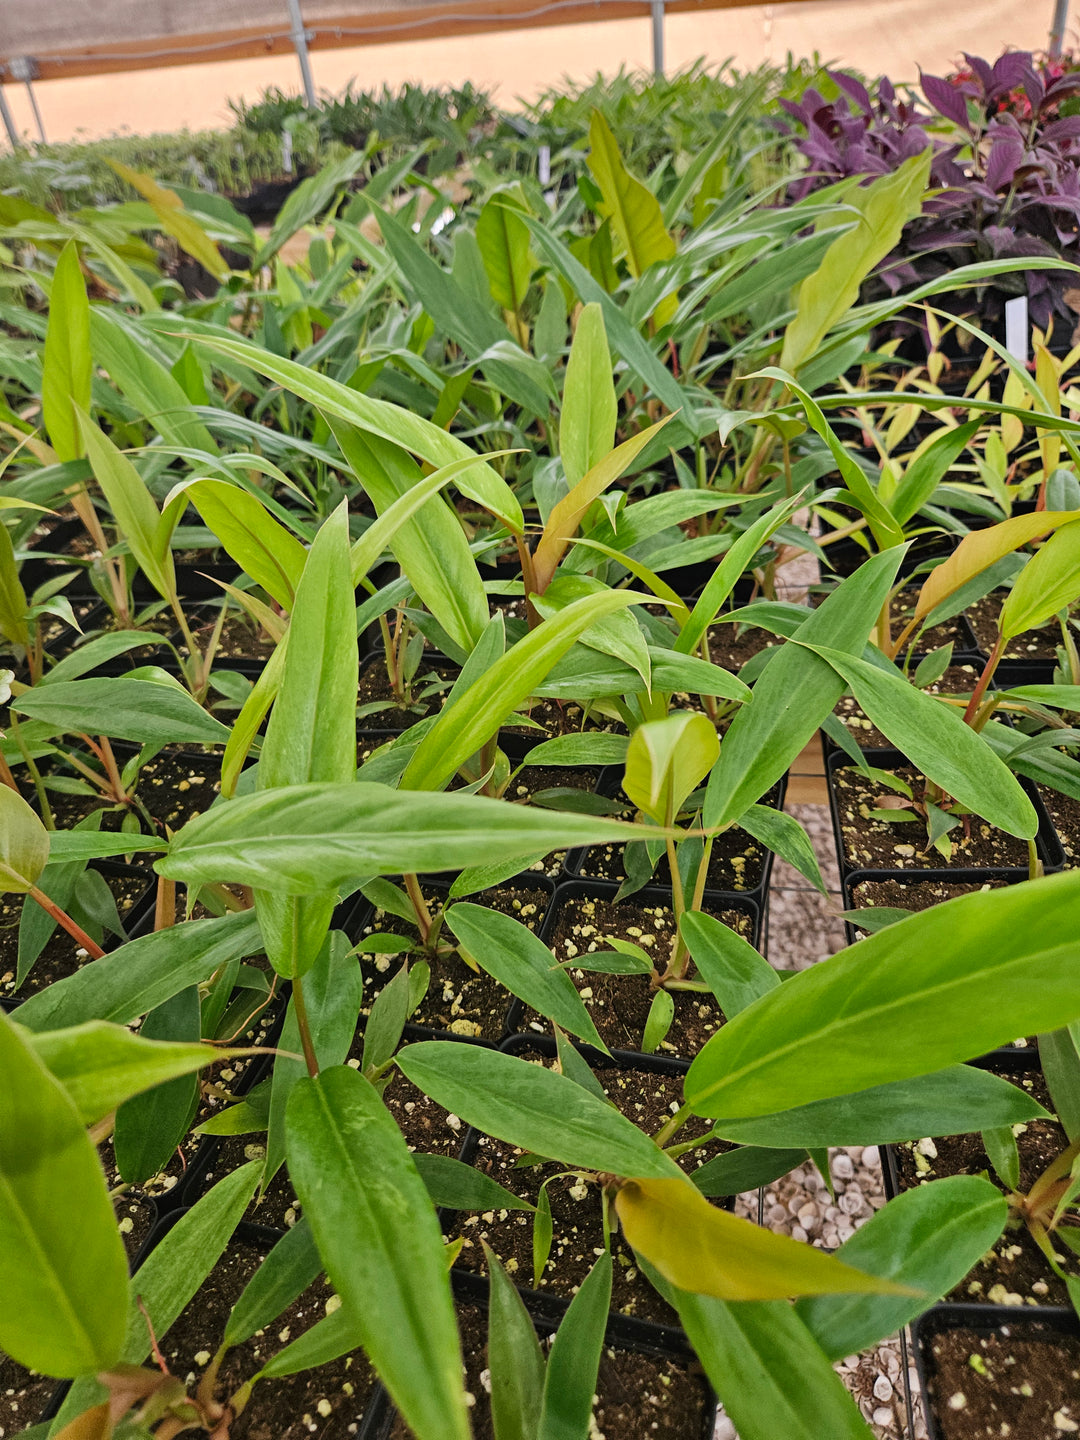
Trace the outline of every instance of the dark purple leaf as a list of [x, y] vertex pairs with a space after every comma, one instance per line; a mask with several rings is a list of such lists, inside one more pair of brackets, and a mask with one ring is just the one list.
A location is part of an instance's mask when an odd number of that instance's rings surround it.
[[1040, 144], [1056, 144], [1062, 141], [1080, 138], [1080, 115], [1072, 115], [1049, 122], [1043, 129], [1040, 136]]
[[872, 113], [872, 104], [869, 94], [864, 86], [857, 78], [842, 71], [828, 71], [830, 79], [868, 115]]
[[1024, 157], [1024, 145], [1011, 135], [1003, 134], [993, 144], [986, 164], [985, 183], [990, 190], [999, 191], [1012, 183], [1014, 176]]
[[920, 83], [925, 97], [938, 113], [951, 120], [966, 130], [970, 128], [968, 118], [966, 101], [962, 94], [952, 85], [939, 77], [921, 73]]
[[994, 84], [994, 72], [987, 62], [978, 57], [965, 53], [964, 58], [973, 74], [981, 84], [984, 94], [990, 90]]

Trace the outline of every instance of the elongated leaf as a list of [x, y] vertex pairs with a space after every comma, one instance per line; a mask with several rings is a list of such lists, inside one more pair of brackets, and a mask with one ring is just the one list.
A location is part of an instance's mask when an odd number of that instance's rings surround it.
[[860, 285], [876, 264], [897, 244], [905, 224], [921, 212], [933, 149], [929, 147], [905, 160], [892, 173], [875, 178], [868, 185], [849, 192], [845, 201], [859, 212], [859, 226], [840, 234], [825, 255], [818, 270], [801, 282], [796, 299], [796, 316], [786, 329], [780, 363], [782, 368], [794, 373], [814, 356], [825, 337], [857, 300]]
[[913, 618], [920, 621], [963, 585], [1017, 549], [1042, 535], [1080, 519], [1080, 511], [1043, 511], [1030, 514], [1014, 516], [996, 525], [967, 534], [950, 557], [934, 569], [923, 584]]
[[[784, 645], [755, 684], [753, 703], [737, 713], [721, 747], [721, 756], [710, 777], [703, 814], [704, 824], [710, 829], [736, 820], [776, 782], [807, 743], [843, 693], [844, 683], [828, 665], [799, 646]], [[843, 582], [797, 630], [794, 638], [813, 644], [824, 644], [847, 654], [860, 654], [896, 574], [902, 551], [896, 546], [870, 559], [852, 576]]]
[[49, 831], [50, 851], [50, 863], [63, 864], [167, 849], [167, 842], [146, 836], [76, 829], [71, 831]]
[[76, 415], [84, 448], [122, 536], [126, 540], [142, 571], [162, 596], [167, 599], [175, 593], [175, 574], [171, 549], [159, 539], [161, 516], [141, 476], [131, 463], [89, 418], [85, 411], [77, 410]]
[[[343, 502], [318, 532], [298, 585], [283, 670], [261, 753], [256, 788], [260, 792], [307, 783], [348, 783], [354, 779], [356, 755], [355, 704], [358, 669], [346, 506]], [[298, 896], [282, 893], [275, 887], [260, 888], [255, 895], [255, 905], [270, 961], [278, 973], [293, 978], [304, 975], [316, 961], [328, 932], [337, 899], [336, 888], [327, 886], [320, 895]]]
[[800, 1148], [783, 1149], [743, 1146], [713, 1157], [691, 1173], [691, 1181], [706, 1197], [715, 1198], [739, 1194], [766, 1185], [788, 1173], [807, 1159], [808, 1150]]
[[460, 903], [447, 908], [444, 921], [471, 958], [511, 992], [540, 1014], [560, 1025], [563, 1029], [603, 1051], [607, 1049], [573, 982], [563, 969], [555, 968], [551, 951], [528, 928], [512, 917], [474, 904]]
[[39, 685], [47, 685], [76, 679], [119, 655], [147, 644], [147, 635], [145, 631], [122, 630], [98, 636], [62, 658], [38, 681]]
[[[195, 1064], [185, 1072], [177, 1071], [153, 1085], [140, 1081], [113, 1102], [118, 1104], [113, 1137], [117, 1168], [122, 1180], [140, 1185], [161, 1170], [184, 1138], [196, 1110], [199, 1091]], [[176, 1042], [197, 1042], [201, 1035], [201, 1008], [198, 988], [191, 985], [148, 1013], [137, 1038], [146, 1048], [142, 1063], [162, 1066]], [[199, 1066], [212, 1063], [215, 1052], [192, 1043], [186, 1047], [195, 1052], [203, 1051], [201, 1058], [192, 1054]], [[107, 1105], [91, 1118], [97, 1119], [113, 1107]], [[118, 1036], [108, 1035], [113, 1047], [119, 1050]], [[101, 1030], [112, 1030], [101, 1022], [93, 1022]], [[105, 1092], [96, 1097], [98, 1105], [108, 1096]], [[114, 1077], [107, 1071], [102, 1078], [110, 1081]], [[120, 1030], [119, 1035], [132, 1039], [127, 1031]]]
[[186, 210], [180, 196], [173, 190], [160, 185], [150, 175], [141, 173], [114, 159], [106, 157], [106, 163], [150, 203], [163, 230], [173, 238], [183, 250], [220, 281], [229, 275], [229, 268], [216, 245], [198, 219]]
[[559, 432], [560, 452], [568, 485], [572, 492], [579, 483], [614, 447], [617, 407], [610, 354], [608, 348], [601, 307], [595, 302], [585, 306], [579, 315], [567, 365]]
[[5, 1098], [0, 1111], [0, 1287], [5, 1299], [0, 1315], [0, 1347], [19, 1362], [48, 1375], [67, 1377], [109, 1368], [120, 1356], [126, 1317], [126, 1263], [100, 1164], [73, 1101], [18, 1027], [0, 1014], [0, 1080]]
[[293, 608], [296, 589], [307, 558], [303, 545], [274, 518], [257, 498], [242, 487], [211, 479], [199, 479], [187, 484], [182, 491], [195, 506], [207, 527], [215, 534], [228, 554], [288, 612]]
[[0, 787], [0, 891], [7, 893], [25, 893], [31, 890], [42, 876], [49, 859], [49, 834], [36, 814], [21, 796], [6, 784]]
[[588, 596], [576, 601], [532, 631], [476, 680], [464, 697], [452, 709], [441, 714], [419, 744], [400, 781], [402, 790], [438, 790], [452, 778], [459, 766], [480, 749], [531, 694], [553, 666], [594, 623], [640, 600], [633, 592], [621, 591]]
[[168, 444], [218, 455], [218, 446], [207, 428], [197, 417], [181, 385], [151, 351], [143, 331], [141, 345], [127, 327], [134, 323], [107, 308], [96, 306], [90, 312], [92, 350], [95, 363], [102, 366], [139, 414], [147, 419]]
[[[323, 1068], [344, 1064], [353, 1040], [363, 999], [363, 982], [359, 964], [343, 932], [333, 931], [323, 943], [315, 963], [303, 978], [303, 995], [309, 1031], [319, 1065]], [[272, 1076], [266, 1152], [261, 1187], [265, 1189], [285, 1159], [285, 1120], [287, 1103], [292, 1090], [307, 1071], [303, 1061], [289, 1057], [301, 1054], [302, 1046], [294, 996], [290, 1000], [280, 1038]]]
[[974, 437], [982, 422], [980, 417], [963, 425], [953, 427], [933, 441], [907, 468], [896, 492], [889, 501], [889, 508], [899, 524], [904, 525], [928, 502], [952, 466]]
[[12, 702], [12, 709], [54, 728], [54, 733], [92, 733], [159, 746], [172, 743], [223, 744], [230, 734], [227, 727], [207, 713], [192, 697], [177, 687], [144, 680], [117, 677], [62, 682], [29, 690]]
[[1026, 630], [1038, 627], [1075, 601], [1080, 593], [1080, 522], [1073, 522], [1057, 529], [1020, 572], [1002, 608], [999, 622], [1002, 637], [1011, 639]]
[[684, 1179], [629, 1179], [616, 1193], [616, 1208], [628, 1243], [648, 1260], [671, 1285], [724, 1300], [770, 1300], [804, 1294], [860, 1293], [912, 1295], [911, 1289], [845, 1265], [813, 1247], [765, 1229], [713, 1206]]
[[612, 1261], [610, 1251], [605, 1251], [598, 1259], [576, 1293], [553, 1341], [546, 1368], [537, 1440], [578, 1440], [588, 1429], [610, 1305], [612, 1282]]
[[[632, 275], [638, 279], [651, 265], [673, 258], [676, 250], [675, 241], [666, 228], [660, 203], [654, 194], [628, 170], [622, 158], [614, 134], [600, 110], [594, 108], [589, 127], [590, 150], [588, 164], [603, 196], [602, 214], [608, 217], [626, 252], [627, 263]], [[673, 317], [678, 305], [677, 294], [670, 294], [657, 307], [654, 318], [658, 325], [668, 324]]]
[[830, 1360], [835, 1361], [868, 1348], [900, 1330], [926, 1307], [926, 1297], [941, 1299], [994, 1246], [1004, 1229], [1008, 1211], [1006, 1199], [988, 1180], [973, 1176], [952, 1176], [902, 1193], [870, 1218], [837, 1252], [838, 1258], [865, 1271], [884, 1276], [924, 1293], [921, 1299], [882, 1297], [815, 1297], [799, 1300], [795, 1310]]
[[100, 1119], [130, 1097], [179, 1076], [188, 1075], [219, 1060], [226, 1060], [237, 1052], [196, 1043], [171, 1043], [154, 1037], [144, 1029], [139, 1035], [121, 1026], [93, 1020], [72, 1028], [30, 1034], [29, 1042], [33, 1050], [66, 1089], [86, 1125]]
[[406, 1046], [396, 1058], [402, 1073], [437, 1102], [488, 1134], [535, 1153], [555, 1158], [570, 1166], [628, 1175], [666, 1176], [681, 1175], [676, 1166], [651, 1140], [609, 1105], [567, 1077], [499, 1052], [427, 1042]]
[[788, 981], [729, 1022], [700, 1052], [687, 1078], [686, 1094], [695, 1111], [729, 1119], [770, 1114], [787, 1107], [794, 1092], [806, 1103], [928, 1073], [984, 1053], [1020, 1034], [1057, 1029], [1080, 1018], [1080, 980], [1066, 960], [1074, 941], [1072, 907], [1080, 901], [1080, 874], [1072, 872], [996, 891], [963, 896], [891, 926]]
[[466, 1210], [506, 1209], [532, 1212], [535, 1208], [530, 1202], [518, 1198], [483, 1172], [452, 1157], [418, 1152], [412, 1157], [435, 1206]]
[[846, 1095], [795, 1106], [758, 1118], [718, 1120], [714, 1133], [747, 1145], [821, 1147], [825, 1146], [897, 1143], [931, 1134], [963, 1133], [978, 1125], [1014, 1125], [1038, 1116], [1037, 1102], [1026, 1091], [991, 1073], [974, 1067], [956, 1065], [927, 1075], [888, 1083]]
[[531, 1320], [517, 1291], [509, 1280], [500, 1262], [485, 1244], [484, 1249], [490, 1281], [490, 1301], [488, 1335], [488, 1359], [491, 1381], [491, 1417], [495, 1440], [536, 1440], [536, 1422], [541, 1412], [545, 1372], [545, 1365]]
[[236, 959], [258, 954], [263, 944], [255, 915], [249, 911], [211, 919], [193, 921], [140, 937], [62, 979], [25, 1001], [19, 1010], [19, 1023], [39, 1033], [101, 1019], [122, 1024], [135, 1020], [187, 986], [204, 982], [218, 969]]
[[491, 196], [482, 207], [476, 219], [475, 236], [482, 258], [493, 298], [499, 306], [515, 315], [521, 313], [536, 263], [531, 253], [529, 232], [510, 193], [504, 192]]
[[816, 854], [809, 836], [801, 824], [792, 816], [768, 806], [754, 805], [739, 820], [739, 826], [795, 868], [823, 894], [827, 893]]
[[1040, 1036], [1038, 1040], [1040, 1062], [1051, 1094], [1055, 1111], [1070, 1140], [1075, 1141], [1080, 1135], [1080, 1026], [1074, 1025]]
[[828, 661], [850, 686], [864, 712], [921, 772], [967, 808], [1010, 834], [1029, 839], [1037, 833], [1039, 821], [1035, 809], [1013, 775], [954, 710], [914, 687], [897, 673], [891, 673], [856, 657], [816, 644], [813, 652]]
[[[245, 341], [189, 333], [184, 337], [196, 345], [241, 362], [317, 406], [323, 413], [412, 452], [435, 467], [475, 457], [465, 444], [434, 424], [393, 404], [363, 395], [298, 363], [278, 356]], [[481, 462], [475, 471], [470, 469], [459, 481], [459, 488], [506, 523], [512, 531], [520, 532], [523, 523], [520, 506], [507, 485], [490, 466]]]
[[700, 975], [708, 985], [729, 1020], [761, 996], [776, 988], [781, 983], [779, 975], [750, 943], [716, 918], [697, 911], [686, 911], [680, 919], [680, 932], [688, 947]]
[[676, 1309], [694, 1349], [743, 1440], [825, 1440], [869, 1440], [873, 1434], [822, 1351], [790, 1306], [780, 1301], [734, 1304], [669, 1288], [665, 1292]]
[[285, 893], [312, 894], [375, 874], [419, 873], [504, 860], [516, 852], [524, 856], [577, 845], [626, 842], [643, 837], [640, 828], [604, 818], [523, 808], [471, 795], [397, 791], [371, 782], [351, 785], [303, 785], [241, 797], [191, 820], [172, 838], [167, 856], [156, 866], [160, 873], [192, 885], [224, 879], [265, 887], [276, 885]]
[[307, 1218], [302, 1216], [276, 1243], [245, 1288], [230, 1314], [222, 1340], [223, 1346], [235, 1346], [249, 1339], [258, 1330], [268, 1326], [321, 1274], [322, 1264]]
[[[488, 620], [487, 601], [475, 562], [458, 519], [441, 499], [432, 498], [421, 518], [418, 514], [398, 527], [389, 543], [409, 582], [453, 642], [468, 654], [478, 641]], [[331, 418], [330, 425], [346, 458], [383, 517], [394, 503], [410, 494], [422, 481], [422, 469], [399, 448], [376, 436], [366, 436]]]
[[418, 1440], [467, 1440], [470, 1432], [463, 1391], [461, 1357], [440, 1230], [433, 1207], [404, 1140], [373, 1086], [363, 1076], [343, 1065], [298, 1083], [289, 1101], [287, 1120], [288, 1166], [330, 1280], [359, 1329], [366, 1350]]
[[89, 410], [91, 393], [90, 313], [76, 242], [72, 238], [64, 247], [57, 260], [50, 289], [48, 326], [42, 363], [42, 416], [52, 447], [61, 462], [79, 459], [85, 452], [76, 418], [76, 407]]

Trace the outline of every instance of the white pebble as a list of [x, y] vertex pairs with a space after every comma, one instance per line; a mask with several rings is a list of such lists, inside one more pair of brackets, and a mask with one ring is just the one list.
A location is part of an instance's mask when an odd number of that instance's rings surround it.
[[892, 1410], [887, 1407], [882, 1406], [877, 1408], [873, 1411], [872, 1419], [874, 1424], [882, 1428], [887, 1427], [892, 1424], [894, 1418]]
[[883, 1374], [879, 1374], [875, 1380], [873, 1388], [874, 1397], [883, 1402], [892, 1399], [893, 1393], [893, 1387], [888, 1377]]
[[841, 1150], [831, 1159], [832, 1171], [834, 1178], [847, 1181], [854, 1176], [854, 1163], [851, 1156]]

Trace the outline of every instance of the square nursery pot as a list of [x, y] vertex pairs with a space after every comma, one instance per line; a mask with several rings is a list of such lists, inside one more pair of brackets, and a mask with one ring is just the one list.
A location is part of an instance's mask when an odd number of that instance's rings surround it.
[[[1025, 878], [1008, 869], [988, 869], [963, 875], [946, 869], [896, 874], [870, 870], [858, 870], [845, 873], [841, 882], [844, 911], [849, 912], [870, 906], [895, 907], [918, 913], [961, 895], [1018, 883]], [[1039, 1059], [1034, 1037], [1022, 1037], [1023, 1042], [999, 1049], [984, 1057], [989, 1064], [999, 1061], [1006, 1067], [1016, 1059], [1024, 1069], [1039, 1068]], [[846, 919], [845, 926], [848, 944], [854, 944], [862, 936], [857, 923]]]
[[[480, 1040], [496, 1044], [512, 1032], [511, 1013], [519, 1001], [486, 971], [476, 972], [456, 956], [442, 956], [434, 963], [427, 993], [406, 1029], [412, 1039], [435, 1039], [445, 1035], [458, 1039]], [[499, 910], [539, 933], [557, 892], [556, 881], [542, 872], [528, 871], [462, 899]], [[386, 912], [379, 912], [362, 896], [344, 926], [353, 943], [372, 933], [400, 934], [407, 939], [417, 933], [407, 923]], [[364, 981], [364, 1016], [379, 993], [401, 966], [398, 956], [370, 954], [360, 957]], [[452, 880], [443, 874], [419, 877], [427, 902], [444, 906], [448, 901]]]
[[[714, 844], [706, 885], [708, 892], [744, 895], [752, 899], [763, 910], [767, 902], [774, 852], [736, 826], [717, 838]], [[615, 881], [621, 884], [624, 880], [623, 853], [625, 846], [575, 848], [567, 853], [565, 865], [566, 873], [574, 879]], [[597, 794], [619, 801], [632, 811], [633, 807], [622, 790], [623, 766], [611, 766], [604, 771], [597, 788]], [[758, 803], [782, 811], [788, 777], [786, 773]], [[654, 873], [654, 884], [665, 888], [670, 885], [670, 872], [666, 856], [661, 856]]]
[[[1066, 1286], [1051, 1271], [1041, 1251], [1024, 1227], [1007, 1230], [998, 1243], [945, 1298], [946, 1305], [957, 1305], [989, 1315], [995, 1324], [1018, 1312], [1055, 1315], [1071, 1313]], [[991, 1167], [978, 1131], [966, 1135], [928, 1137], [919, 1141], [880, 1146], [885, 1193], [889, 1200], [917, 1185], [954, 1174], [985, 1174], [1004, 1194], [1008, 1192]], [[1021, 1184], [1025, 1189], [1069, 1142], [1057, 1120], [1030, 1120], [1018, 1137], [1021, 1160]], [[971, 1062], [974, 1067], [989, 1071], [1032, 1093], [1048, 1110], [1054, 1110], [1037, 1060], [1032, 1064], [1028, 1052], [1021, 1050], [1014, 1053], [998, 1052]]]
[[[611, 1440], [712, 1440], [717, 1416], [717, 1400], [684, 1336], [656, 1339], [626, 1335], [618, 1317], [613, 1315], [608, 1325], [597, 1384], [596, 1432]], [[462, 1334], [467, 1390], [477, 1400], [470, 1413], [476, 1440], [492, 1440], [485, 1380], [488, 1292], [485, 1280], [454, 1272], [453, 1281], [459, 1324]], [[412, 1434], [399, 1415], [389, 1408], [378, 1430], [371, 1432], [370, 1440], [409, 1440]], [[557, 1324], [551, 1317], [536, 1313], [526, 1302], [544, 1349]]]
[[[539, 934], [560, 962], [593, 948], [604, 949], [603, 937], [613, 932], [649, 951], [652, 943], [662, 965], [675, 929], [670, 888], [651, 885], [616, 903], [617, 882], [573, 880], [560, 883]], [[647, 975], [609, 975], [568, 969], [608, 1048], [642, 1055], [640, 1044], [653, 995]], [[660, 1049], [669, 1057], [691, 1060], [724, 1020], [713, 996], [698, 992], [676, 992], [674, 1022]], [[760, 948], [762, 926], [760, 909], [755, 899], [742, 895], [705, 892], [701, 910], [733, 926], [755, 947]], [[548, 1031], [548, 1023], [518, 1000], [514, 1001], [507, 1020], [511, 1031], [531, 1036]]]
[[[886, 789], [862, 778], [858, 769], [846, 755], [834, 752], [826, 761], [826, 780], [841, 879], [855, 871], [873, 871], [883, 876], [899, 878], [942, 869], [967, 879], [989, 870], [1010, 870], [1016, 880], [1028, 878], [1027, 844], [996, 830], [982, 836], [986, 824], [973, 814], [970, 824], [976, 847], [967, 854], [954, 855], [953, 863], [947, 865], [939, 854], [925, 855], [925, 830], [918, 821], [891, 825], [861, 818], [856, 833], [864, 837], [862, 850], [846, 842], [860, 805], [867, 805]], [[1047, 873], [1060, 869], [1065, 855], [1033, 782], [1018, 776], [1040, 819], [1036, 842], [1038, 855]], [[878, 769], [913, 772], [916, 768], [897, 750], [864, 751], [867, 765]], [[951, 832], [955, 841], [964, 834], [960, 829]]]
[[1080, 1323], [1072, 1310], [1051, 1314], [1026, 1310], [992, 1311], [980, 1306], [937, 1305], [913, 1323], [916, 1363], [922, 1392], [929, 1440], [981, 1440], [988, 1436], [1008, 1436], [1010, 1440], [1052, 1440], [1080, 1429]]
[[[600, 1197], [595, 1186], [576, 1185], [573, 1175], [560, 1177], [557, 1170], [546, 1176], [553, 1223], [551, 1254], [539, 1287], [534, 1284], [531, 1212], [500, 1209], [481, 1213], [443, 1210], [443, 1228], [448, 1240], [463, 1239], [465, 1243], [455, 1265], [455, 1277], [473, 1296], [486, 1290], [481, 1242], [483, 1238], [502, 1261], [533, 1316], [555, 1328], [603, 1245]], [[608, 1057], [588, 1047], [576, 1047], [619, 1108], [644, 1130], [655, 1133], [681, 1102], [687, 1062], [620, 1051]], [[637, 1270], [632, 1252], [617, 1232], [612, 1238], [614, 1270], [610, 1332], [625, 1341], [670, 1347], [686, 1345], [676, 1313]], [[470, 1127], [458, 1158], [482, 1171], [518, 1197], [535, 1202], [541, 1184], [539, 1170], [516, 1167], [517, 1148]], [[550, 1062], [556, 1055], [555, 1041], [543, 1036], [513, 1036], [500, 1047], [503, 1052], [528, 1060]], [[709, 1121], [691, 1121], [684, 1138], [698, 1138], [710, 1132]], [[719, 1144], [701, 1152], [706, 1159], [735, 1147]], [[720, 1201], [720, 1208], [733, 1210], [734, 1196]]]
[[[1037, 629], [1023, 632], [1008, 643], [995, 673], [997, 689], [1006, 689], [1021, 685], [1052, 683], [1057, 662], [1056, 649], [1061, 643], [1060, 627], [1056, 619]], [[968, 619], [976, 636], [979, 652], [988, 657], [997, 635], [996, 617], [1009, 592], [998, 589], [968, 608]], [[1070, 624], [1074, 640], [1080, 639], [1080, 613], [1073, 606]]]

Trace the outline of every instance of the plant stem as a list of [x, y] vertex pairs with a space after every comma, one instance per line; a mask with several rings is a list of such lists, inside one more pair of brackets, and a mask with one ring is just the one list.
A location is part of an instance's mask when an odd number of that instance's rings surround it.
[[10, 719], [11, 730], [32, 780], [41, 811], [43, 823], [48, 830], [55, 830], [55, 822], [41, 775], [22, 736], [19, 722], [12, 711]]
[[403, 876], [406, 891], [414, 910], [422, 944], [427, 947], [433, 924], [431, 914], [424, 897], [416, 874], [408, 873]]
[[70, 934], [92, 959], [101, 959], [105, 953], [102, 948], [86, 934], [73, 918], [62, 909], [35, 885], [30, 887], [27, 893], [58, 923]]
[[515, 542], [521, 566], [526, 603], [526, 618], [530, 630], [535, 628], [541, 623], [541, 619], [532, 602], [531, 595], [536, 592], [536, 579], [533, 564], [533, 558], [523, 535], [515, 535]]
[[315, 1078], [320, 1073], [312, 1038], [301, 977], [296, 975], [292, 981], [292, 997], [296, 1019], [309, 1076]]
[[658, 1146], [663, 1147], [691, 1117], [692, 1112], [689, 1104], [687, 1103], [663, 1125], [653, 1138]]
[[174, 926], [176, 918], [176, 882], [159, 875], [157, 882], [157, 888], [155, 904], [154, 931], [156, 932]]
[[999, 632], [987, 663], [969, 701], [963, 717], [965, 723], [972, 727], [988, 685], [1000, 660], [1005, 643], [1005, 636]]

